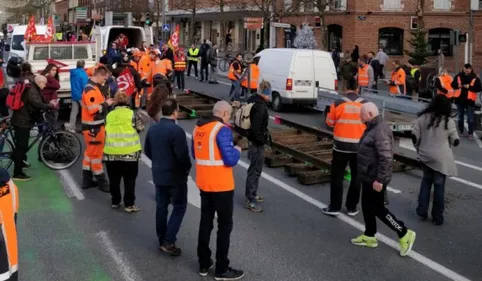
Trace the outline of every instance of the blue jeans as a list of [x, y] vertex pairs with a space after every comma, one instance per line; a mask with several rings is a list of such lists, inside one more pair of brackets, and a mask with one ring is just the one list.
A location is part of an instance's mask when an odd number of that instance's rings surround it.
[[475, 117], [474, 113], [475, 109], [475, 106], [471, 105], [461, 104], [463, 105], [457, 104], [458, 116], [458, 126], [459, 132], [463, 133], [464, 131], [464, 122], [465, 114], [467, 115], [468, 131], [469, 135], [472, 135], [474, 131]]
[[231, 98], [235, 101], [239, 101], [240, 99], [240, 82], [238, 80], [234, 81], [232, 79], [232, 83], [229, 96]]
[[[160, 245], [161, 246], [165, 244], [171, 245], [175, 243], [177, 239], [176, 236], [179, 230], [185, 214], [187, 205], [187, 183], [171, 186], [164, 186], [156, 185], [156, 230]], [[168, 207], [171, 202], [172, 198], [173, 210], [168, 222]]]
[[422, 217], [427, 217], [430, 200], [431, 190], [433, 184], [434, 188], [434, 192], [432, 211], [432, 217], [435, 222], [439, 223], [443, 223], [444, 219], [443, 215], [444, 209], [444, 191], [445, 187], [446, 175], [434, 170], [426, 165], [422, 163], [423, 177], [421, 184], [419, 196], [418, 201], [418, 206], [416, 210], [417, 214]]

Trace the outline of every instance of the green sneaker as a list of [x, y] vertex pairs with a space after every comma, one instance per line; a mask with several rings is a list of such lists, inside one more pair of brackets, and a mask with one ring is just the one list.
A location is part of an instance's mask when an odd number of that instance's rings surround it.
[[351, 239], [352, 244], [360, 246], [363, 246], [371, 248], [376, 248], [378, 245], [377, 239], [374, 237], [370, 237], [363, 234], [353, 239]]
[[405, 236], [401, 238], [400, 237], [399, 243], [400, 241], [400, 255], [402, 256], [406, 256], [410, 252], [412, 248], [416, 238], [416, 234], [414, 231], [410, 230], [408, 230]]

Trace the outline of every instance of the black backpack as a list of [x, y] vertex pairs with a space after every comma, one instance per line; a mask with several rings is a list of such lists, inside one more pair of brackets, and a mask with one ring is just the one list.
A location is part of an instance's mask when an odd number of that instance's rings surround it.
[[23, 62], [23, 59], [19, 57], [11, 57], [8, 61], [6, 71], [7, 71], [7, 75], [14, 78], [19, 78], [21, 75], [21, 70], [20, 66]]

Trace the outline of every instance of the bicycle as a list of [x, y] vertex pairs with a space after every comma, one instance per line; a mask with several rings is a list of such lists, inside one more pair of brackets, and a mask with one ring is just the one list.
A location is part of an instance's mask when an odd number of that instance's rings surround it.
[[[47, 121], [46, 112], [42, 113], [43, 121], [35, 127], [43, 127], [43, 129], [28, 146], [27, 153], [36, 144], [40, 141], [38, 148], [38, 154], [41, 162], [42, 162], [49, 168], [53, 170], [60, 170], [67, 169], [74, 165], [80, 158], [82, 154], [82, 145], [80, 139], [74, 134], [61, 129], [57, 129], [52, 122]], [[6, 164], [1, 163], [1, 168], [7, 169], [13, 164], [13, 152], [15, 149], [13, 127], [8, 124], [10, 117], [0, 120], [0, 129], [2, 129], [0, 137], [0, 161], [7, 160]], [[5, 145], [7, 146], [10, 151], [5, 151]]]
[[228, 54], [226, 54], [224, 58], [220, 60], [219, 65], [218, 64], [219, 69], [223, 72], [227, 72], [231, 64], [234, 60], [235, 59]]

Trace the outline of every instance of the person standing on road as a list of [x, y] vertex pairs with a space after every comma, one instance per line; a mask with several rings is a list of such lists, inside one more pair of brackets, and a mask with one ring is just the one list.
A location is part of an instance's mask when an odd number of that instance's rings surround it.
[[[48, 64], [46, 68], [41, 72], [41, 75], [44, 75], [47, 79], [47, 83], [46, 88], [42, 89], [42, 93], [44, 100], [44, 102], [48, 103], [52, 100], [57, 100], [58, 98], [57, 92], [60, 88], [58, 69], [57, 65], [53, 64]], [[58, 111], [53, 111], [52, 121], [56, 124], [58, 117]]]
[[372, 87], [371, 88], [375, 90], [378, 90], [378, 78], [382, 75], [380, 74], [381, 70], [381, 66], [380, 63], [375, 57], [375, 53], [372, 51], [367, 54], [367, 64], [368, 64], [372, 67], [374, 75], [374, 79], [372, 83]]
[[36, 122], [41, 118], [42, 111], [55, 109], [58, 105], [58, 100], [52, 100], [48, 103], [45, 103], [42, 96], [41, 91], [47, 85], [47, 78], [42, 75], [36, 75], [33, 84], [26, 80], [25, 83], [27, 87], [23, 93], [21, 99], [24, 104], [19, 110], [14, 111], [10, 122], [14, 129], [15, 149], [13, 153], [14, 171], [13, 180], [26, 181], [32, 179], [24, 173], [22, 169], [30, 167], [28, 163], [25, 163], [26, 155], [28, 148], [31, 129], [35, 126]]
[[241, 63], [243, 59], [241, 54], [237, 54], [235, 59], [231, 64], [228, 71], [228, 79], [231, 80], [231, 87], [229, 96], [231, 99], [231, 101], [239, 101], [240, 97], [240, 81], [242, 74], [242, 67]]
[[209, 246], [211, 233], [213, 228], [213, 222], [216, 212], [218, 217], [218, 227], [216, 247], [216, 257], [215, 280], [238, 280], [244, 276], [244, 272], [230, 267], [228, 256], [230, 241], [230, 235], [233, 228], [233, 202], [235, 183], [233, 173], [233, 167], [237, 165], [240, 158], [241, 148], [233, 145], [233, 141], [231, 129], [227, 125], [231, 117], [232, 111], [231, 105], [225, 101], [218, 101], [213, 108], [213, 117], [199, 120], [193, 132], [192, 147], [192, 153], [196, 163], [196, 184], [200, 190], [201, 200], [201, 217], [199, 231], [197, 252], [200, 266], [199, 272], [200, 276], [206, 276], [215, 263], [211, 258], [211, 250]]
[[258, 194], [259, 181], [264, 164], [265, 152], [265, 146], [269, 141], [268, 121], [269, 117], [268, 108], [268, 104], [270, 96], [270, 90], [261, 92], [260, 90], [257, 94], [251, 96], [247, 101], [248, 104], [253, 103], [253, 105], [250, 111], [250, 119], [251, 127], [248, 132], [249, 147], [248, 150], [248, 159], [250, 159], [250, 164], [247, 173], [245, 193], [246, 201], [245, 207], [254, 212], [262, 212], [263, 208], [258, 204], [264, 202], [264, 198]]
[[351, 178], [350, 185], [346, 201], [347, 215], [354, 216], [359, 213], [357, 207], [360, 197], [360, 183], [357, 179], [357, 157], [358, 143], [366, 128], [365, 124], [363, 124], [360, 118], [361, 107], [366, 101], [357, 95], [356, 91], [355, 80], [353, 79], [348, 81], [347, 86], [347, 92], [344, 97], [337, 100], [330, 106], [330, 110], [326, 118], [326, 124], [334, 129], [334, 134], [333, 157], [331, 169], [331, 178], [330, 203], [328, 207], [321, 209], [323, 213], [329, 215], [339, 215], [341, 209], [343, 197], [343, 185], [346, 166], [349, 164], [350, 168]]
[[474, 72], [471, 64], [465, 64], [463, 71], [455, 76], [451, 84], [452, 88], [455, 90], [454, 97], [458, 112], [458, 129], [460, 134], [464, 136], [464, 123], [465, 115], [467, 115], [468, 131], [468, 138], [473, 139], [474, 128], [475, 124], [475, 103], [478, 97], [478, 93], [482, 91], [481, 81]]
[[[189, 154], [189, 150], [184, 130], [176, 123], [179, 111], [178, 102], [174, 99], [168, 99], [163, 104], [161, 110], [163, 115], [158, 122], [150, 127], [146, 137], [145, 146], [145, 154], [152, 162], [152, 175], [156, 190], [156, 229], [160, 250], [173, 256], [181, 256], [182, 250], [175, 245], [177, 234], [180, 228], [186, 211], [187, 203], [187, 194], [188, 190], [187, 183], [190, 170], [192, 165]], [[168, 207], [172, 199], [173, 210], [168, 223]]]
[[[85, 87], [82, 96], [82, 130], [86, 147], [84, 154], [82, 166], [82, 188], [87, 189], [93, 187], [98, 186], [101, 191], [109, 193], [109, 182], [108, 184], [104, 171], [102, 162], [105, 139], [105, 118], [109, 111], [109, 107], [114, 103], [113, 99], [106, 99], [101, 90], [101, 86], [106, 83], [109, 70], [104, 66], [100, 66], [95, 70], [91, 79]], [[97, 183], [93, 181], [93, 176], [95, 176]]]
[[359, 89], [359, 93], [362, 94], [362, 89], [368, 90], [372, 89], [372, 86], [375, 78], [374, 77], [374, 71], [372, 67], [368, 64], [368, 57], [364, 54], [359, 60], [359, 64], [357, 76], [358, 83]]
[[177, 81], [177, 85], [179, 90], [184, 90], [185, 86], [185, 70], [187, 65], [186, 64], [186, 58], [184, 54], [184, 50], [180, 48], [176, 52], [175, 56], [174, 57], [174, 67], [175, 77]]
[[88, 77], [86, 71], [84, 70], [85, 66], [85, 61], [79, 60], [77, 64], [75, 69], [70, 70], [70, 79], [71, 89], [72, 105], [69, 122], [64, 125], [67, 131], [74, 133], [76, 133], [76, 125], [77, 117], [79, 113], [81, 107], [80, 103], [82, 98], [82, 93], [84, 88], [88, 82]]
[[121, 180], [123, 179], [124, 185], [124, 210], [127, 212], [137, 212], [141, 209], [135, 205], [135, 184], [138, 173], [139, 160], [141, 153], [141, 147], [140, 138], [138, 134], [141, 130], [142, 126], [142, 120], [139, 120], [129, 106], [130, 102], [129, 98], [124, 91], [119, 91], [114, 98], [116, 108], [108, 114], [106, 118], [106, 127], [105, 125], [106, 139], [104, 149], [104, 156], [103, 158], [105, 162], [110, 184], [110, 188], [112, 208], [116, 209], [120, 207], [122, 198], [120, 187]]
[[0, 168], [0, 223], [2, 226], [2, 230], [0, 242], [0, 246], [2, 250], [0, 256], [0, 274], [3, 278], [0, 280], [9, 281], [19, 281], [18, 275], [19, 253], [18, 248], [17, 225], [17, 220], [16, 220], [19, 208], [19, 196], [18, 189], [14, 182], [11, 180], [7, 170]]
[[200, 82], [203, 82], [204, 80], [208, 80], [209, 76], [208, 73], [210, 72], [208, 71], [209, 65], [208, 52], [211, 47], [208, 43], [206, 39], [204, 39], [202, 44], [201, 45], [199, 54], [201, 58], [200, 75]]
[[423, 177], [421, 184], [418, 200], [417, 214], [424, 219], [428, 219], [428, 211], [432, 185], [434, 186], [434, 191], [432, 211], [433, 224], [438, 225], [442, 225], [444, 221], [444, 194], [446, 177], [457, 176], [457, 169], [451, 146], [457, 147], [460, 142], [455, 123], [451, 117], [452, 105], [449, 99], [443, 95], [436, 95], [426, 109], [419, 114], [411, 134], [413, 144], [416, 149], [422, 163]]
[[406, 75], [405, 71], [401, 66], [399, 61], [396, 60], [392, 62], [393, 70], [392, 72], [390, 81], [386, 82], [388, 83], [389, 91], [391, 95], [405, 95], [406, 93]]
[[391, 180], [393, 168], [393, 134], [390, 128], [383, 120], [375, 103], [368, 102], [362, 106], [360, 115], [361, 121], [367, 124], [367, 128], [361, 138], [358, 148], [357, 168], [358, 178], [362, 184], [362, 208], [365, 225], [365, 232], [361, 235], [351, 240], [354, 245], [363, 246], [373, 248], [377, 247], [378, 245], [375, 235], [377, 231], [376, 218], [378, 217], [381, 221], [398, 234], [400, 246], [400, 255], [405, 256], [410, 252], [415, 241], [416, 233], [406, 227], [403, 222], [397, 219], [384, 205], [384, 197], [383, 192], [387, 187]]
[[380, 65], [380, 77], [378, 78], [384, 79], [385, 77], [384, 70], [385, 64], [386, 66], [389, 59], [388, 55], [384, 52], [383, 48], [379, 48], [379, 50], [375, 57], [375, 59], [379, 61]]
[[209, 60], [211, 72], [211, 74], [209, 78], [209, 83], [212, 84], [218, 84], [217, 80], [217, 76], [218, 56], [218, 50], [217, 45], [215, 42], [212, 47], [209, 51]]
[[346, 90], [346, 86], [349, 80], [352, 80], [358, 71], [357, 68], [356, 62], [351, 61], [351, 57], [347, 56], [345, 61], [342, 65], [340, 71], [340, 75], [342, 80], [341, 84], [343, 85], [344, 89], [345, 90]]
[[198, 49], [194, 43], [193, 43], [188, 51], [188, 64], [187, 77], [190, 77], [191, 72], [191, 68], [194, 67], [194, 71], [196, 79], [198, 79], [198, 70], [199, 52], [200, 50]]
[[453, 81], [452, 77], [448, 72], [447, 68], [444, 67], [439, 70], [439, 74], [437, 78], [435, 80], [434, 86], [438, 94], [446, 96], [449, 100], [452, 100], [454, 96], [454, 91], [451, 85]]

